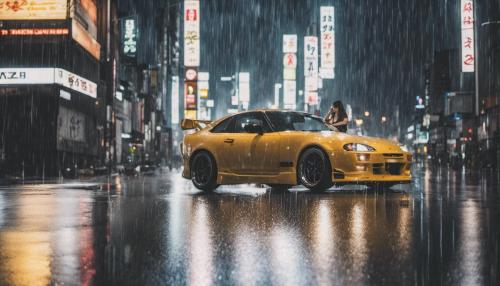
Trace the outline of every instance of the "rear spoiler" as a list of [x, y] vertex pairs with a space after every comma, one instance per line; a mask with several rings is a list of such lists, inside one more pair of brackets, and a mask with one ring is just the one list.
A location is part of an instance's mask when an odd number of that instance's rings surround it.
[[187, 119], [183, 119], [181, 123], [181, 129], [184, 130], [189, 130], [193, 129], [200, 130], [204, 128], [209, 124], [212, 122], [210, 121], [199, 120]]

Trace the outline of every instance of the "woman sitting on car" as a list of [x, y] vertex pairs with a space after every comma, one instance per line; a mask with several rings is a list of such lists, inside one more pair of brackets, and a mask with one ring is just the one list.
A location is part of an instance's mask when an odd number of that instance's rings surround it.
[[335, 101], [331, 107], [329, 111], [324, 120], [329, 125], [335, 127], [336, 130], [340, 132], [346, 133], [347, 131], [347, 126], [349, 122], [347, 114], [343, 105], [341, 101]]

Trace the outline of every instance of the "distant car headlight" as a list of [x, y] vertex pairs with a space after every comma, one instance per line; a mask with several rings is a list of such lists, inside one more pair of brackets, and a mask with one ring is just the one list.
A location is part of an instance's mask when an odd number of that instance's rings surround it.
[[348, 151], [365, 152], [371, 152], [375, 151], [375, 148], [368, 145], [363, 144], [359, 143], [348, 143], [350, 144], [346, 144], [343, 146], [344, 150]]
[[409, 152], [409, 151], [406, 145], [400, 144], [400, 146], [399, 146], [403, 152]]

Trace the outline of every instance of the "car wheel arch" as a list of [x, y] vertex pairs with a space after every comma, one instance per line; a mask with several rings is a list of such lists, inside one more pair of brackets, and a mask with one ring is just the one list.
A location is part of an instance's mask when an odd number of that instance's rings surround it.
[[305, 151], [312, 148], [316, 148], [321, 150], [324, 154], [328, 160], [331, 165], [331, 162], [330, 157], [324, 147], [318, 144], [310, 144], [303, 147], [296, 158], [296, 164], [294, 165], [298, 166], [298, 163], [301, 157]]
[[299, 172], [298, 170], [300, 158], [307, 150], [312, 148], [316, 148], [322, 151], [326, 157], [333, 171], [332, 163], [327, 151], [326, 152], [325, 148], [320, 145], [316, 144], [310, 144], [305, 146], [304, 146], [299, 153], [299, 154], [296, 159], [295, 166], [295, 173], [297, 181], [297, 184], [299, 181], [298, 176]]
[[[331, 173], [333, 169], [331, 158], [329, 158], [327, 151], [321, 146], [317, 144], [310, 144], [302, 149], [298, 157], [296, 166], [295, 170], [295, 174], [297, 185], [301, 184], [308, 188], [312, 190], [325, 190], [331, 187], [333, 184], [331, 176]], [[319, 150], [323, 154], [327, 164], [327, 169], [330, 173], [327, 172], [323, 174], [319, 181], [313, 186], [308, 186], [302, 182], [301, 175], [301, 171], [299, 170], [300, 166], [300, 161], [302, 157], [307, 151], [313, 149]]]
[[216, 158], [213, 153], [214, 152], [209, 151], [209, 150], [204, 148], [200, 148], [200, 149], [195, 150], [191, 155], [189, 159], [189, 167], [191, 168], [193, 160], [198, 153], [205, 152], [211, 157], [214, 161], [215, 166], [218, 167], [217, 159]]

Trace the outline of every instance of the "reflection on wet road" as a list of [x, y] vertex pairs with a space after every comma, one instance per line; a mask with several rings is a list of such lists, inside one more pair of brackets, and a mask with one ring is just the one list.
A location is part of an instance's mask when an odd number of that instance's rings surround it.
[[385, 285], [500, 285], [500, 212], [499, 179], [492, 173], [473, 174], [445, 169], [436, 169], [417, 172], [414, 185], [382, 193], [347, 190], [334, 190], [324, 193], [313, 193], [300, 189], [276, 193], [264, 188], [241, 186], [220, 188], [214, 193], [200, 193], [176, 173], [156, 177], [116, 178], [112, 188], [93, 188], [86, 185], [32, 185], [0, 187], [0, 284], [23, 285], [69, 284], [100, 285], [164, 285], [181, 284], [200, 285], [223, 284], [258, 285], [268, 284], [287, 285], [315, 284], [320, 285], [372, 284]]

